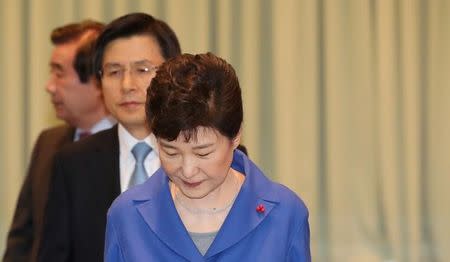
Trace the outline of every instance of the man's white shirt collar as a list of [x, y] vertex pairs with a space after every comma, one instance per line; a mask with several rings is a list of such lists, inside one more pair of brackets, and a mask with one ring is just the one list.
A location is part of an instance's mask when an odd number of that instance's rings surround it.
[[144, 162], [145, 169], [150, 177], [160, 166], [159, 156], [158, 151], [156, 139], [152, 133], [144, 139], [139, 140], [134, 137], [119, 123], [118, 126], [118, 133], [120, 152], [120, 178], [121, 192], [123, 192], [127, 189], [128, 185], [131, 175], [134, 170], [135, 163], [135, 159], [131, 151], [136, 144], [140, 142], [145, 142], [153, 149], [145, 159]]
[[87, 132], [91, 134], [95, 134], [96, 133], [110, 128], [118, 122], [111, 116], [106, 116], [96, 123], [92, 128], [88, 130], [84, 130], [80, 128], [76, 128], [74, 136], [74, 141], [78, 141], [81, 133]]

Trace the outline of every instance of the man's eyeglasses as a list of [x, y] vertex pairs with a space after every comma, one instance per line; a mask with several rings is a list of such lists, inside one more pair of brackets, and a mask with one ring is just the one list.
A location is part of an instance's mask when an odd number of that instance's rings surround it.
[[129, 68], [121, 64], [117, 64], [113, 63], [104, 65], [100, 73], [104, 85], [113, 85], [118, 84], [123, 81], [123, 78], [128, 70], [131, 78], [139, 84], [149, 84], [151, 79], [153, 78], [158, 68], [147, 61], [140, 61], [138, 62], [130, 63]]

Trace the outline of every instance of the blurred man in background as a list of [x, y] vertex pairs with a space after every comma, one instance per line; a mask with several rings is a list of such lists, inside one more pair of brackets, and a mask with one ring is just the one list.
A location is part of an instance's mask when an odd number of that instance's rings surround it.
[[78, 23], [72, 23], [54, 29], [51, 34], [51, 40], [54, 46], [49, 63], [50, 67], [50, 75], [46, 87], [47, 92], [51, 95], [51, 100], [54, 106], [57, 118], [63, 120], [66, 124], [45, 130], [40, 134], [34, 147], [28, 171], [19, 196], [16, 209], [8, 236], [6, 250], [3, 258], [4, 262], [36, 261], [42, 235], [44, 214], [47, 203], [51, 171], [53, 164], [53, 158], [57, 151], [65, 145], [72, 143], [86, 136], [108, 128], [115, 124], [115, 120], [110, 116], [104, 104], [101, 88], [96, 78], [92, 63], [95, 40], [105, 26], [101, 23], [89, 20]]

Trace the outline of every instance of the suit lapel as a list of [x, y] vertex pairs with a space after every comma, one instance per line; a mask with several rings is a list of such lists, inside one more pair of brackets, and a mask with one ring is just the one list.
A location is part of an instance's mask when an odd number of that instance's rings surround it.
[[[241, 152], [235, 152], [233, 157], [232, 168], [245, 174], [246, 178], [244, 182], [233, 206], [210, 247], [205, 255], [206, 259], [214, 256], [232, 246], [248, 235], [260, 224], [265, 220], [273, 209], [279, 202], [277, 195], [272, 193], [271, 183], [253, 163]], [[260, 204], [264, 207], [264, 211], [258, 211], [257, 208]]]
[[[246, 185], [244, 184], [234, 204], [216, 237], [205, 255], [205, 258], [212, 257], [232, 246], [252, 232], [269, 214], [278, 203], [259, 197], [252, 193], [247, 183]], [[264, 211], [262, 212], [255, 210], [260, 205], [264, 206]]]
[[119, 155], [120, 153], [117, 124], [110, 129], [107, 130], [97, 141], [95, 148], [96, 153], [91, 163], [93, 172], [95, 176], [101, 179], [101, 183], [105, 185], [104, 189], [109, 189], [109, 191], [111, 202], [119, 195], [121, 191], [120, 186], [120, 162]]
[[151, 188], [146, 187], [151, 184], [146, 181], [144, 185], [145, 189], [145, 194], [150, 194], [150, 197], [145, 196], [141, 199], [136, 199], [136, 207], [144, 220], [157, 237], [176, 253], [190, 261], [203, 261], [202, 256], [195, 246], [184, 226], [174, 206], [168, 187], [168, 180], [165, 174], [160, 170], [149, 179], [156, 179], [159, 186], [155, 186]]
[[75, 128], [71, 127], [67, 127], [67, 128], [64, 132], [61, 138], [61, 145], [65, 145], [68, 144], [73, 143], [74, 140], [73, 140], [75, 133]]

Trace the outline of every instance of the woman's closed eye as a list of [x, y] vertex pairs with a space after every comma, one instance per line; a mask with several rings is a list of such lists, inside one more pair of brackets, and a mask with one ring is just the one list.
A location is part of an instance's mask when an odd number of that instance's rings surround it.
[[170, 157], [173, 157], [178, 155], [178, 152], [169, 151], [163, 150], [164, 154]]
[[206, 152], [197, 152], [196, 155], [200, 157], [205, 157], [209, 156], [212, 152], [213, 151], [210, 151]]

